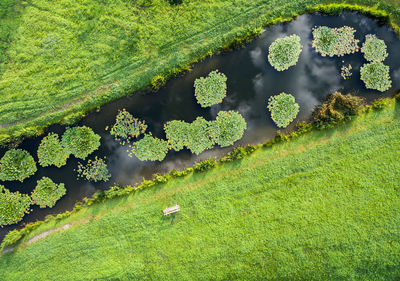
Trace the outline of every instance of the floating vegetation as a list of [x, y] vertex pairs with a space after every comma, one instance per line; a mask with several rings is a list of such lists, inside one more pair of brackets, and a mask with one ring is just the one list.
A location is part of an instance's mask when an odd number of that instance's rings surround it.
[[272, 120], [275, 122], [278, 127], [282, 127], [284, 128], [288, 126], [296, 117], [299, 111], [299, 105], [295, 101], [294, 96], [282, 92], [281, 94], [273, 96], [269, 98], [268, 106], [267, 106], [271, 113]]
[[118, 140], [123, 146], [127, 142], [131, 141], [132, 139], [136, 138], [145, 132], [147, 128], [147, 126], [144, 121], [142, 121], [132, 115], [124, 109], [118, 111], [118, 113], [116, 117], [116, 121], [114, 125], [110, 128], [110, 134], [114, 136], [116, 140]]
[[227, 84], [226, 86], [227, 77], [222, 73], [220, 73], [216, 70], [209, 73], [207, 77], [203, 77], [196, 79], [194, 83], [195, 91], [195, 95], [198, 103], [203, 107], [208, 107], [222, 102], [226, 95]]
[[359, 49], [358, 44], [359, 40], [354, 39], [354, 33], [357, 31], [353, 28], [348, 26], [344, 26], [340, 28], [330, 28], [326, 26], [322, 26], [313, 28], [313, 38], [312, 45], [318, 53], [319, 52], [322, 56], [328, 56], [332, 57], [336, 55], [337, 56], [341, 56], [353, 53], [358, 52]]
[[68, 153], [72, 154], [76, 157], [84, 160], [86, 157], [94, 151], [97, 150], [100, 145], [100, 136], [94, 133], [92, 129], [83, 125], [82, 127], [68, 127], [63, 135], [61, 140], [62, 146], [66, 149]]
[[19, 222], [23, 217], [25, 213], [29, 213], [29, 208], [32, 203], [31, 199], [28, 195], [22, 194], [18, 192], [11, 192], [2, 185], [0, 185], [0, 226], [7, 225]]
[[352, 76], [352, 65], [350, 64], [346, 65], [348, 66], [343, 65], [341, 68], [341, 75], [344, 80], [346, 80]]
[[210, 133], [210, 127], [212, 122], [206, 120], [202, 117], [197, 117], [190, 125], [187, 143], [186, 145], [189, 150], [197, 155], [204, 151], [204, 150], [213, 148], [214, 144], [211, 138]]
[[162, 161], [165, 157], [169, 149], [169, 145], [167, 141], [161, 139], [155, 138], [150, 134], [145, 134], [145, 136], [140, 140], [133, 143], [132, 148], [132, 152], [139, 160], [144, 161], [150, 160], [153, 161]]
[[182, 150], [184, 147], [188, 145], [188, 141], [189, 137], [188, 135], [190, 132], [190, 128], [191, 124], [180, 120], [175, 120], [167, 122], [164, 126], [164, 130], [166, 134], [166, 136], [170, 145], [173, 150], [178, 151]]
[[379, 39], [373, 34], [368, 34], [367, 36], [366, 34], [366, 39], [362, 46], [361, 51], [364, 55], [365, 59], [372, 62], [381, 62], [385, 60], [388, 55], [387, 51], [387, 47], [384, 41], [384, 40]]
[[384, 65], [382, 62], [371, 62], [373, 63], [364, 64], [360, 69], [361, 76], [361, 80], [364, 81], [365, 85], [367, 89], [374, 89], [383, 92], [391, 88], [391, 82], [389, 74], [389, 66]]
[[68, 152], [60, 143], [58, 134], [54, 133], [50, 133], [45, 137], [43, 138], [38, 148], [37, 155], [38, 155], [39, 163], [42, 167], [46, 167], [52, 165], [53, 165], [59, 168], [62, 166], [66, 165], [67, 160], [70, 154]]
[[269, 49], [268, 60], [272, 67], [273, 67], [278, 71], [283, 71], [288, 69], [288, 68], [297, 64], [300, 54], [302, 51], [302, 46], [300, 42], [300, 37], [294, 34], [293, 35], [284, 37], [276, 40], [270, 45]]
[[58, 200], [64, 195], [66, 194], [66, 189], [63, 183], [58, 184], [54, 183], [51, 179], [47, 177], [43, 177], [43, 178], [37, 181], [37, 185], [34, 190], [31, 197], [32, 197], [33, 203], [38, 205], [42, 208], [49, 207], [53, 207]]
[[77, 174], [78, 172], [78, 177], [84, 178], [89, 181], [97, 182], [98, 181], [108, 181], [111, 176], [111, 175], [108, 170], [107, 166], [104, 160], [104, 159], [99, 158], [96, 156], [94, 160], [89, 160], [87, 164], [85, 165], [84, 165], [80, 163], [78, 165]]
[[220, 111], [217, 116], [215, 121], [212, 122], [210, 129], [211, 136], [215, 143], [222, 147], [226, 147], [232, 145], [236, 141], [242, 138], [244, 132], [247, 127], [246, 121], [240, 113], [233, 111]]
[[0, 161], [0, 179], [3, 181], [9, 181], [18, 180], [21, 182], [26, 178], [30, 177], [37, 171], [37, 167], [35, 161], [31, 155], [26, 150], [18, 149], [11, 149], [6, 152]]

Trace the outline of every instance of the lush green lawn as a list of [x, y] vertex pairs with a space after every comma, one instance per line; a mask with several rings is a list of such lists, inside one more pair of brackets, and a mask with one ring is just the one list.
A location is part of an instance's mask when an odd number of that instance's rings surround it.
[[[185, 0], [179, 5], [170, 5], [167, 0], [110, 0], [106, 1], [90, 0], [1, 0], [0, 8], [0, 143], [22, 135], [36, 134], [41, 127], [58, 122], [72, 122], [88, 110], [148, 85], [156, 75], [169, 76], [185, 65], [205, 55], [216, 51], [233, 40], [277, 18], [288, 17], [304, 12], [307, 8], [319, 3], [340, 1], [302, 0]], [[355, 0], [343, 2], [363, 4], [367, 6], [385, 10], [392, 16], [393, 22], [400, 23], [400, 10], [399, 1]]]
[[[400, 110], [393, 103], [389, 108], [360, 117], [351, 124], [327, 131], [314, 131], [290, 142], [260, 149], [240, 162], [227, 163], [209, 171], [171, 180], [166, 184], [150, 188], [129, 196], [111, 200], [82, 209], [69, 218], [44, 224], [30, 234], [16, 250], [0, 258], [1, 279], [6, 280], [125, 280], [141, 279], [164, 280], [349, 280], [399, 280], [400, 276], [400, 160]], [[72, 221], [82, 221], [67, 230], [52, 234], [27, 246], [23, 243], [49, 228], [60, 226]], [[163, 218], [161, 210], [176, 203], [182, 207], [180, 213]]]

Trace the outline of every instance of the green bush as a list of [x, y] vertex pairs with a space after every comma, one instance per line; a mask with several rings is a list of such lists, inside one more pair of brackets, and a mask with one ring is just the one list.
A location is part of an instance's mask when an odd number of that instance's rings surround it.
[[341, 56], [357, 52], [359, 49], [358, 44], [359, 40], [354, 39], [354, 34], [356, 31], [354, 28], [346, 26], [339, 28], [330, 28], [326, 26], [321, 26], [313, 29], [313, 38], [312, 45], [318, 53], [319, 52], [322, 56]]
[[292, 35], [277, 39], [270, 45], [269, 50], [268, 58], [269, 62], [276, 70], [281, 71], [287, 70], [288, 68], [297, 64], [298, 60], [303, 48], [300, 42], [300, 37], [294, 34]]
[[388, 55], [387, 51], [387, 47], [384, 41], [384, 40], [379, 39], [373, 34], [368, 34], [367, 36], [366, 34], [366, 39], [362, 46], [361, 51], [364, 55], [365, 59], [372, 62], [381, 62], [385, 60]]
[[245, 120], [240, 113], [233, 111], [220, 111], [217, 116], [215, 121], [212, 122], [210, 128], [210, 135], [214, 142], [222, 147], [226, 147], [232, 145], [236, 141], [242, 138], [243, 134], [247, 127], [246, 121]]
[[187, 145], [190, 131], [190, 128], [191, 124], [180, 120], [175, 120], [167, 122], [164, 126], [164, 130], [169, 143], [170, 144], [172, 149], [176, 151], [180, 151], [181, 150]]
[[132, 147], [132, 152], [139, 160], [144, 161], [148, 160], [155, 161], [161, 161], [165, 158], [169, 148], [168, 142], [161, 139], [155, 138], [150, 134], [145, 134], [144, 138], [134, 143]]
[[210, 169], [214, 168], [217, 164], [218, 163], [214, 160], [216, 159], [207, 159], [200, 162], [194, 164], [194, 171], [197, 172], [203, 172]]
[[227, 78], [224, 73], [220, 73], [216, 70], [209, 73], [207, 77], [203, 77], [196, 79], [194, 83], [195, 91], [195, 95], [198, 103], [203, 107], [208, 107], [221, 102], [225, 98], [227, 86], [226, 85]]
[[12, 224], [19, 222], [23, 217], [25, 213], [29, 213], [29, 208], [32, 203], [31, 199], [28, 195], [22, 194], [18, 192], [11, 192], [2, 185], [0, 185], [0, 226]]
[[387, 105], [388, 104], [388, 100], [384, 98], [380, 98], [382, 99], [378, 99], [373, 102], [372, 105], [371, 105], [374, 110], [380, 110], [384, 109]]
[[391, 88], [391, 82], [389, 74], [389, 67], [380, 62], [371, 62], [373, 63], [364, 64], [360, 69], [361, 76], [361, 80], [364, 82], [367, 89], [374, 89], [383, 92]]
[[68, 152], [60, 143], [58, 134], [53, 133], [49, 133], [46, 137], [43, 138], [40, 144], [37, 152], [39, 163], [42, 167], [46, 167], [51, 165], [55, 165], [56, 167], [60, 167], [65, 165], [69, 156]]
[[89, 160], [87, 164], [85, 165], [78, 163], [78, 170], [77, 168], [78, 177], [85, 178], [89, 181], [97, 182], [98, 181], [108, 181], [111, 176], [109, 172], [106, 164], [104, 160], [96, 156], [94, 160]]
[[10, 246], [15, 244], [24, 237], [25, 233], [22, 231], [18, 229], [15, 229], [11, 231], [7, 233], [7, 234], [4, 238], [0, 246], [0, 254], [4, 249], [5, 247]]
[[84, 160], [88, 155], [97, 150], [100, 145], [100, 136], [94, 133], [92, 129], [85, 126], [79, 127], [68, 127], [62, 137], [61, 142], [63, 146], [68, 152], [76, 157]]
[[144, 121], [139, 120], [139, 119], [134, 117], [128, 112], [124, 108], [118, 112], [116, 118], [116, 122], [110, 130], [110, 134], [114, 136], [116, 140], [120, 141], [123, 146], [127, 142], [131, 141], [133, 139], [138, 137], [146, 131], [147, 127]]
[[206, 120], [202, 117], [197, 117], [190, 125], [187, 144], [187, 148], [193, 153], [197, 155], [204, 151], [204, 150], [213, 148], [214, 144], [210, 136], [210, 127], [212, 122]]
[[294, 96], [283, 92], [280, 94], [275, 96], [271, 96], [269, 99], [268, 106], [267, 106], [271, 113], [272, 120], [275, 122], [278, 127], [287, 127], [296, 117], [299, 111], [299, 105], [295, 101]]
[[53, 182], [50, 178], [46, 177], [42, 177], [42, 179], [38, 180], [35, 188], [31, 196], [33, 203], [38, 205], [42, 208], [48, 207], [52, 208], [59, 199], [66, 193], [66, 189], [63, 183], [57, 184]]
[[32, 156], [27, 151], [20, 149], [11, 149], [4, 154], [0, 161], [0, 179], [4, 181], [9, 181], [18, 180], [22, 182], [24, 179], [29, 177], [34, 174], [37, 170], [36, 164]]

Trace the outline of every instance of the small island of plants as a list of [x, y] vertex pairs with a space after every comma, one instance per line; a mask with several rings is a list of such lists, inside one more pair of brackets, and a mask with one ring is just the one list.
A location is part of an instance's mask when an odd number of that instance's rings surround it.
[[87, 164], [85, 166], [81, 163], [78, 164], [78, 170], [77, 168], [78, 177], [85, 178], [86, 180], [95, 182], [100, 181], [108, 181], [111, 176], [111, 175], [108, 170], [107, 166], [104, 160], [104, 159], [99, 158], [96, 156], [94, 160], [89, 160]]
[[63, 183], [58, 184], [54, 183], [49, 177], [44, 177], [38, 181], [36, 187], [33, 192], [31, 196], [33, 203], [38, 205], [42, 208], [48, 207], [52, 208], [59, 199], [66, 193], [66, 189]]
[[62, 166], [66, 165], [67, 160], [70, 154], [68, 153], [67, 149], [64, 148], [60, 142], [58, 134], [53, 133], [49, 133], [46, 137], [43, 138], [40, 144], [37, 152], [39, 163], [43, 168], [48, 166], [53, 165], [59, 168]]
[[0, 161], [0, 179], [4, 181], [12, 181], [17, 180], [21, 182], [25, 179], [33, 175], [37, 171], [37, 167], [35, 161], [31, 155], [26, 150], [18, 149], [11, 149], [6, 152]]
[[195, 96], [198, 103], [203, 107], [208, 107], [222, 102], [226, 95], [227, 87], [226, 83], [227, 79], [226, 75], [215, 70], [209, 73], [207, 77], [201, 77], [195, 80], [194, 84], [195, 92]]
[[384, 41], [380, 39], [377, 38], [375, 34], [368, 34], [367, 36], [366, 34], [366, 39], [362, 46], [361, 51], [363, 53], [366, 60], [372, 62], [381, 62], [385, 60], [388, 55], [387, 51], [387, 47]]
[[277, 39], [270, 45], [269, 49], [268, 60], [272, 67], [273, 67], [278, 71], [283, 71], [288, 69], [288, 68], [297, 64], [299, 57], [302, 51], [302, 46], [300, 42], [300, 37], [294, 34], [292, 35]]
[[360, 41], [355, 39], [354, 34], [357, 31], [353, 28], [348, 26], [344, 26], [340, 28], [330, 28], [326, 26], [321, 26], [313, 29], [313, 38], [312, 45], [318, 53], [319, 52], [322, 56], [342, 56], [354, 53], [359, 51], [358, 43]]
[[299, 111], [299, 105], [295, 101], [294, 96], [282, 92], [281, 94], [270, 97], [269, 99], [267, 108], [270, 110], [272, 119], [278, 127], [282, 127], [284, 128], [288, 126], [296, 117]]
[[367, 89], [374, 89], [383, 92], [391, 88], [391, 81], [389, 73], [389, 66], [384, 65], [382, 62], [373, 62], [371, 63], [365, 64], [360, 68], [361, 80], [364, 82]]

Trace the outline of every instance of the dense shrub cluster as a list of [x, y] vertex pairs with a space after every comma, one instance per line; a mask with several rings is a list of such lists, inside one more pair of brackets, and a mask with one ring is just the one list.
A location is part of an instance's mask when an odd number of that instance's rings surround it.
[[40, 144], [37, 152], [39, 163], [42, 167], [46, 167], [51, 165], [55, 165], [56, 167], [60, 167], [65, 165], [69, 156], [68, 152], [60, 143], [58, 134], [54, 133], [50, 133], [45, 137], [43, 138]]
[[195, 93], [196, 98], [198, 103], [203, 107], [208, 107], [222, 102], [226, 95], [227, 84], [226, 86], [227, 77], [222, 73], [220, 73], [216, 70], [209, 73], [207, 77], [203, 77], [196, 79], [194, 83]]
[[391, 88], [391, 80], [389, 74], [389, 66], [384, 65], [382, 62], [371, 62], [373, 63], [364, 64], [360, 69], [361, 76], [361, 80], [364, 82], [367, 89], [374, 89], [383, 92]]
[[211, 138], [210, 133], [210, 127], [213, 122], [205, 120], [203, 117], [197, 117], [190, 125], [188, 137], [186, 147], [193, 153], [197, 155], [205, 150], [213, 148], [214, 144]]
[[29, 208], [32, 203], [31, 198], [27, 195], [21, 194], [18, 192], [11, 192], [2, 185], [0, 185], [0, 226], [7, 225], [19, 222], [25, 214], [29, 212]]
[[63, 183], [58, 184], [54, 183], [51, 179], [47, 177], [43, 177], [43, 178], [37, 181], [37, 184], [33, 192], [31, 198], [32, 196], [33, 203], [38, 205], [42, 208], [48, 207], [52, 208], [59, 199], [66, 193], [66, 189]]
[[86, 157], [94, 151], [97, 150], [100, 145], [100, 136], [94, 133], [92, 129], [86, 126], [67, 128], [62, 137], [61, 143], [68, 153], [72, 154], [76, 157], [84, 160]]
[[368, 34], [367, 36], [366, 34], [366, 39], [362, 46], [361, 51], [364, 55], [365, 59], [371, 62], [381, 62], [385, 60], [388, 55], [387, 51], [387, 47], [384, 41], [380, 39], [377, 38], [376, 35], [372, 34]]
[[0, 179], [4, 181], [9, 181], [18, 180], [22, 182], [24, 179], [29, 177], [34, 174], [37, 170], [36, 164], [32, 156], [27, 151], [20, 149], [11, 149], [6, 152], [0, 161]]
[[276, 70], [281, 71], [287, 70], [288, 68], [297, 64], [300, 54], [302, 51], [302, 46], [300, 42], [300, 37], [294, 34], [292, 35], [277, 39], [270, 45], [269, 50], [268, 58], [269, 62]]
[[180, 120], [175, 120], [167, 122], [164, 126], [164, 130], [166, 134], [166, 136], [170, 145], [173, 150], [178, 151], [182, 150], [184, 147], [188, 145], [188, 141], [190, 130], [190, 128], [191, 124]]
[[346, 26], [339, 28], [330, 28], [326, 26], [321, 26], [313, 29], [313, 38], [312, 45], [318, 53], [319, 52], [322, 56], [341, 56], [357, 52], [359, 49], [358, 44], [359, 40], [354, 39], [354, 34], [356, 31], [354, 28]]
[[116, 140], [120, 141], [123, 146], [127, 142], [131, 141], [132, 139], [136, 138], [145, 132], [147, 128], [147, 126], [144, 121], [142, 121], [132, 115], [124, 109], [119, 111], [116, 117], [116, 121], [110, 130], [110, 134], [114, 136]]
[[144, 138], [132, 144], [132, 152], [139, 160], [144, 161], [150, 160], [153, 161], [162, 161], [165, 157], [169, 149], [168, 142], [161, 139], [155, 138], [150, 134], [145, 134]]
[[78, 165], [77, 174], [78, 172], [78, 177], [85, 178], [89, 181], [97, 182], [98, 181], [108, 181], [111, 176], [109, 172], [106, 164], [104, 160], [96, 156], [94, 160], [89, 160], [87, 164], [85, 165], [84, 165], [80, 163]]
[[212, 138], [214, 142], [222, 147], [226, 147], [232, 145], [236, 141], [242, 138], [243, 134], [247, 127], [246, 121], [240, 113], [233, 111], [220, 111], [217, 116], [215, 121], [212, 122], [210, 129], [211, 138]]
[[214, 159], [207, 159], [200, 162], [194, 164], [194, 171], [197, 172], [203, 172], [210, 169], [214, 168], [217, 164], [217, 161]]
[[268, 102], [268, 106], [267, 106], [271, 113], [271, 117], [278, 127], [287, 127], [296, 117], [299, 111], [299, 105], [295, 101], [294, 96], [282, 92], [281, 94], [270, 97]]
[[349, 94], [343, 96], [340, 92], [335, 92], [327, 97], [324, 103], [323, 103], [314, 110], [312, 115], [313, 117], [314, 123], [317, 128], [327, 128], [335, 126], [335, 125], [351, 119], [351, 118], [357, 114], [363, 103], [363, 99]]

